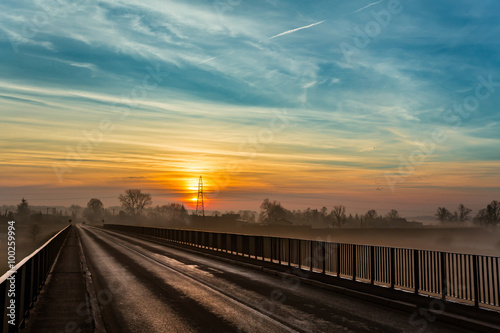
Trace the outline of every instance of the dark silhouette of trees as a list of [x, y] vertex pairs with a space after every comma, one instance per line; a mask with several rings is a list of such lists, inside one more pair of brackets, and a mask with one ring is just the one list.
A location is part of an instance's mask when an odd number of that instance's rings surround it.
[[169, 221], [182, 222], [187, 221], [188, 213], [186, 209], [183, 204], [175, 203], [171, 203], [163, 205], [160, 206], [158, 205], [150, 210], [149, 210], [148, 214], [150, 217], [164, 219]]
[[371, 210], [370, 210], [365, 214], [365, 218], [368, 220], [373, 220], [377, 218], [378, 216], [378, 214], [375, 209], [374, 211], [373, 209]]
[[36, 243], [38, 237], [41, 232], [41, 228], [39, 224], [37, 223], [32, 223], [29, 230], [30, 235], [32, 238], [34, 243]]
[[477, 214], [474, 219], [474, 223], [483, 225], [492, 226], [497, 226], [500, 221], [500, 205], [498, 201], [494, 200], [490, 204], [489, 203], [485, 209], [481, 209]]
[[260, 207], [260, 211], [259, 218], [261, 222], [268, 223], [272, 223], [277, 221], [281, 219], [285, 219], [287, 215], [287, 210], [282, 207], [280, 202], [275, 201], [271, 202], [267, 197], [262, 203]]
[[395, 220], [400, 218], [398, 211], [394, 209], [393, 209], [386, 214], [386, 218], [390, 220]]
[[96, 223], [101, 221], [104, 215], [104, 207], [102, 203], [99, 199], [93, 198], [88, 202], [88, 203], [86, 208], [83, 211], [82, 216], [87, 219], [90, 223]]
[[453, 216], [453, 215], [449, 210], [444, 207], [438, 207], [438, 208], [435, 214], [436, 218], [442, 223], [448, 222], [452, 220]]
[[28, 217], [29, 216], [31, 212], [28, 201], [24, 198], [22, 198], [21, 203], [17, 205], [17, 216], [19, 219], [23, 219]]
[[331, 215], [337, 227], [341, 228], [342, 226], [346, 221], [345, 206], [341, 205], [337, 205], [339, 206], [334, 206], [334, 208], [331, 213]]
[[469, 220], [469, 216], [472, 210], [466, 207], [462, 204], [460, 204], [457, 210], [452, 213], [451, 211], [444, 207], [438, 207], [438, 208], [435, 214], [436, 218], [442, 223], [462, 223]]
[[379, 217], [377, 212], [375, 212], [377, 211], [373, 209], [368, 211], [367, 212], [362, 218], [361, 216], [361, 222], [362, 226], [368, 226], [371, 224], [375, 224], [376, 219]]
[[142, 193], [140, 189], [129, 189], [125, 191], [125, 195], [121, 194], [118, 197], [123, 207], [129, 214], [134, 215], [140, 215], [144, 209], [152, 204], [151, 194], [147, 193]]
[[250, 223], [255, 223], [255, 220], [256, 216], [254, 212], [248, 210], [244, 210], [244, 211], [241, 210], [237, 213], [240, 214], [242, 220], [247, 221]]
[[458, 212], [456, 212], [457, 221], [458, 223], [462, 223], [469, 220], [469, 216], [472, 211], [472, 210], [466, 207], [462, 204], [460, 204], [458, 208]]

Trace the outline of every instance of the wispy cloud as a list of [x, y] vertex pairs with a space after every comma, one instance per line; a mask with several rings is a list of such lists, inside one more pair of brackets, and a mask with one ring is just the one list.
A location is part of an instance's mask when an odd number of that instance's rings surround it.
[[[98, 184], [111, 182], [116, 173], [126, 179], [131, 175], [148, 179], [153, 176], [167, 188], [164, 180], [224, 168], [228, 160], [247, 157], [255, 148], [259, 157], [247, 164], [236, 182], [246, 185], [238, 191], [256, 191], [256, 182], [267, 193], [276, 182], [288, 186], [294, 182], [285, 172], [292, 166], [302, 171], [295, 184], [306, 192], [330, 191], [335, 170], [348, 170], [350, 176], [345, 188], [379, 181], [380, 170], [399, 167], [398, 155], [407, 156], [415, 147], [415, 142], [429, 139], [433, 129], [451, 126], [442, 119], [443, 112], [475, 91], [478, 76], [492, 74], [494, 83], [500, 79], [498, 54], [500, 46], [492, 42], [498, 31], [494, 18], [500, 5], [486, 2], [481, 6], [442, 0], [455, 8], [453, 13], [415, 2], [400, 14], [389, 34], [381, 33], [348, 64], [344, 64], [340, 42], [352, 43], [352, 27], [367, 24], [362, 15], [388, 2], [374, 0], [358, 1], [363, 7], [354, 11], [353, 1], [319, 2], [313, 7], [302, 1], [249, 3], [224, 11], [224, 20], [211, 3], [168, 0], [168, 7], [160, 0], [85, 1], [67, 15], [54, 15], [34, 33], [22, 29], [42, 10], [37, 3], [0, 1], [0, 73], [0, 119], [7, 124], [2, 168], [12, 184], [36, 184], [41, 171], [48, 183], [57, 181], [51, 166], [52, 160], [65, 161], [68, 144], [75, 148], [89, 131], [99, 130], [99, 119], [110, 119], [116, 127], [113, 133], [106, 133], [101, 144], [80, 168], [67, 176], [76, 183], [99, 174]], [[435, 158], [443, 163], [432, 168], [435, 174], [467, 159], [470, 184], [485, 178], [485, 183], [498, 182], [493, 171], [480, 171], [481, 160], [497, 158], [499, 113], [495, 110], [500, 94], [496, 91], [462, 125], [460, 131], [451, 132]], [[272, 143], [262, 145], [263, 136], [273, 123], [274, 111], [285, 107], [294, 120], [294, 126], [273, 136]], [[302, 43], [272, 43], [276, 39], [297, 32], [308, 37]], [[317, 13], [328, 13], [328, 24], [310, 31], [302, 31], [323, 23]], [[161, 76], [161, 83], [152, 90], [153, 77]], [[12, 43], [18, 45], [21, 57], [12, 52]], [[120, 120], [121, 113], [129, 109], [128, 119]]]
[[351, 13], [352, 14], [357, 13], [363, 10], [380, 3], [384, 1], [385, 0], [379, 0], [381, 1], [374, 2], [367, 5]]
[[318, 22], [305, 26], [289, 30], [276, 35], [268, 38], [268, 39], [272, 39], [285, 35], [293, 33], [300, 30], [307, 29], [320, 24], [326, 21], [327, 20], [323, 20], [323, 21]]

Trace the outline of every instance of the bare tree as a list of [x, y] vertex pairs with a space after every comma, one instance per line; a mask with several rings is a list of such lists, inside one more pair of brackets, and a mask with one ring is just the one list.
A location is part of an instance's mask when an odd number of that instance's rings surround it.
[[36, 243], [38, 237], [41, 232], [41, 228], [39, 224], [37, 223], [33, 223], [30, 228], [29, 231], [30, 234], [32, 238], [34, 243]]
[[474, 222], [480, 224], [496, 226], [500, 223], [500, 203], [497, 201], [493, 201], [489, 204], [488, 204], [486, 208], [479, 211], [474, 219]]
[[334, 221], [336, 222], [337, 227], [341, 228], [343, 223], [345, 223], [346, 217], [345, 210], [345, 206], [341, 205], [337, 205], [339, 206], [334, 206], [334, 208], [331, 213], [332, 216]]
[[120, 194], [118, 198], [122, 204], [122, 205], [127, 212], [132, 215], [140, 215], [144, 209], [152, 204], [151, 194], [147, 193], [142, 193], [140, 189], [129, 189], [125, 191], [125, 195]]
[[70, 206], [69, 209], [73, 218], [76, 218], [82, 211], [82, 207], [78, 205], [74, 205], [74, 204]]
[[449, 210], [444, 207], [438, 207], [438, 208], [435, 214], [436, 218], [442, 223], [444, 223], [452, 220], [453, 219], [453, 215]]
[[460, 204], [458, 208], [457, 219], [458, 222], [461, 223], [465, 222], [465, 221], [469, 220], [469, 214], [470, 214], [472, 210], [468, 208], [467, 208], [462, 204]]
[[396, 220], [396, 219], [400, 218], [398, 211], [394, 209], [391, 210], [391, 211], [386, 214], [386, 218], [390, 220]]

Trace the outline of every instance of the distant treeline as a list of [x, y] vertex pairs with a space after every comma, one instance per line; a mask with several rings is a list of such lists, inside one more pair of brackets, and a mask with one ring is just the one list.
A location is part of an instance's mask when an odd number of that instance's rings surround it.
[[320, 210], [308, 208], [305, 210], [289, 210], [283, 207], [280, 202], [265, 199], [260, 206], [259, 222], [269, 224], [280, 224], [309, 225], [319, 227], [331, 228], [352, 227], [366, 227], [389, 226], [399, 225], [403, 226], [408, 223], [405, 219], [400, 216], [398, 211], [393, 209], [384, 215], [379, 215], [376, 210], [372, 209], [361, 215], [355, 214], [354, 216], [351, 214], [347, 215], [346, 207], [342, 205], [336, 205], [329, 211], [327, 207], [322, 207]]
[[[139, 189], [129, 189], [118, 196], [121, 207], [104, 208], [103, 203], [97, 198], [91, 198], [85, 207], [72, 205], [68, 208], [63, 207], [40, 209], [33, 209], [23, 197], [21, 203], [14, 207], [15, 211], [5, 209], [5, 213], [0, 212], [0, 221], [15, 220], [22, 223], [26, 221], [37, 223], [79, 222], [84, 220], [92, 224], [115, 223], [163, 225], [167, 222], [170, 227], [180, 227], [190, 223], [189, 213], [183, 204], [175, 203], [153, 206], [151, 194], [143, 192]], [[261, 203], [259, 212], [248, 210], [236, 212], [225, 212], [239, 222], [256, 223], [271, 225], [301, 225], [325, 228], [359, 227], [396, 226], [407, 226], [412, 223], [401, 217], [398, 211], [394, 209], [383, 215], [379, 214], [375, 209], [370, 209], [364, 214], [348, 214], [344, 205], [335, 205], [330, 211], [326, 206], [320, 209], [290, 210], [283, 207], [280, 202], [266, 199]], [[452, 212], [444, 207], [438, 207], [435, 215], [437, 220], [444, 224], [462, 224], [469, 221], [479, 225], [496, 226], [500, 221], [500, 206], [498, 201], [492, 201], [486, 208], [479, 210], [475, 217], [471, 218], [472, 210], [460, 204], [456, 210]], [[217, 211], [213, 211], [211, 216], [219, 216], [224, 215]]]
[[[471, 216], [472, 210], [466, 207], [461, 203], [456, 210], [452, 212], [444, 207], [438, 207], [435, 216], [441, 223], [446, 224], [454, 223], [458, 225], [471, 220]], [[500, 206], [498, 201], [494, 200], [483, 209], [479, 210], [476, 215], [472, 218], [472, 222], [479, 225], [490, 226], [497, 226], [500, 222]]]

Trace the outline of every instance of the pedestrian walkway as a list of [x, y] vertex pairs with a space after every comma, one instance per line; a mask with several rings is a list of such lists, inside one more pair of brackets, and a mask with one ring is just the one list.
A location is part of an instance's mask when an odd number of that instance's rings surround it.
[[26, 328], [20, 332], [63, 332], [67, 333], [74, 332], [93, 332], [93, 321], [88, 299], [87, 295], [85, 277], [80, 257], [80, 246], [76, 228], [73, 226], [56, 262], [53, 270], [49, 275], [46, 285], [43, 288], [35, 305], [26, 322]]

